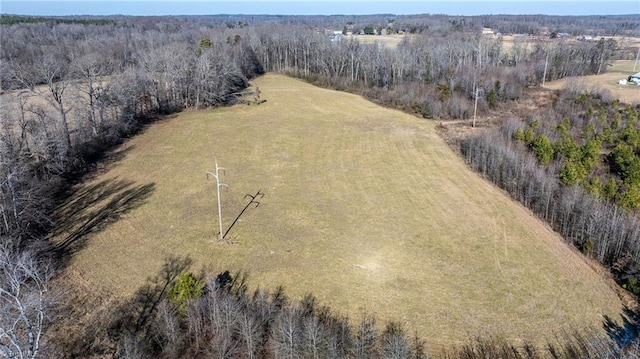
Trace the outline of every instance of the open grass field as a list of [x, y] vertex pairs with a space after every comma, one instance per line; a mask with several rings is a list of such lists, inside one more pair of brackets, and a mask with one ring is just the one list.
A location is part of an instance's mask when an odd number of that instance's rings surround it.
[[[253, 81], [260, 89], [266, 104], [186, 112], [154, 124], [119, 148], [100, 173], [77, 187], [77, 194], [61, 211], [68, 226], [57, 240], [69, 237], [75, 251], [68, 268], [101, 291], [116, 296], [132, 294], [147, 278], [157, 272], [168, 254], [189, 256], [194, 260], [193, 271], [247, 270], [251, 287], [273, 288], [283, 284], [288, 295], [298, 298], [313, 292], [320, 302], [357, 320], [364, 311], [376, 314], [380, 322], [396, 319], [426, 339], [429, 348], [464, 342], [471, 336], [495, 334], [514, 340], [551, 338], [560, 330], [594, 326], [602, 329], [603, 314], [618, 319], [622, 306], [609, 282], [544, 224], [467, 167], [436, 133], [435, 124], [394, 110], [383, 108], [354, 95], [318, 88], [291, 78], [269, 74]], [[229, 232], [230, 243], [216, 241], [217, 221], [214, 180], [206, 178], [205, 173], [214, 169], [214, 158], [227, 170], [222, 179], [230, 188], [221, 190], [225, 231], [249, 201], [245, 194], [265, 193], [258, 207], [249, 207]], [[74, 233], [90, 233], [77, 239]]]
[[[640, 103], [640, 86], [628, 85], [619, 85], [618, 82], [621, 79], [626, 79], [633, 72], [610, 72], [599, 75], [593, 75], [563, 78], [558, 80], [546, 83], [544, 87], [550, 89], [556, 90], [564, 88], [570, 85], [570, 82], [573, 82], [572, 86], [578, 86], [582, 87], [586, 90], [591, 89], [603, 89], [609, 92], [612, 96], [627, 104], [636, 104]], [[613, 65], [619, 67], [626, 65]]]
[[412, 35], [398, 34], [393, 34], [389, 35], [349, 35], [344, 38], [349, 39], [354, 39], [358, 41], [363, 44], [371, 44], [378, 43], [386, 47], [391, 48], [395, 48], [401, 43], [403, 39], [407, 38], [411, 38]]
[[[615, 60], [612, 64], [608, 69], [609, 72], [613, 72], [628, 73], [628, 75], [634, 74], [640, 71], [640, 61], [636, 64], [635, 60]], [[634, 71], [634, 66], [636, 67]]]

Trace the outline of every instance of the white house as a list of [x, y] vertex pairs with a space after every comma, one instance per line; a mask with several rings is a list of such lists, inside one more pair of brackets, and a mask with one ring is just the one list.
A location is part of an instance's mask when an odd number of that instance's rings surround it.
[[338, 42], [342, 40], [343, 36], [343, 35], [341, 31], [333, 31], [333, 32], [330, 36], [332, 42]]

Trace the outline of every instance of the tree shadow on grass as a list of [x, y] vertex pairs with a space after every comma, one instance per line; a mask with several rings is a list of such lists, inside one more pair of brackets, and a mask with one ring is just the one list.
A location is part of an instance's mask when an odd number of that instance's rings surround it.
[[622, 350], [637, 340], [640, 333], [640, 318], [637, 312], [625, 306], [624, 313], [621, 315], [622, 319], [622, 324], [620, 324], [612, 318], [608, 316], [605, 316], [603, 322], [603, 326], [608, 336], [615, 344], [617, 350]]
[[139, 288], [131, 298], [113, 309], [111, 316], [112, 320], [107, 329], [107, 334], [114, 346], [115, 357], [124, 357], [126, 353], [132, 351], [132, 346], [134, 352], [147, 347], [143, 352], [154, 351], [149, 347], [152, 343], [150, 337], [154, 322], [154, 317], [159, 306], [178, 277], [191, 266], [192, 260], [187, 256], [168, 256], [165, 260], [161, 269], [154, 277], [149, 277], [146, 284]]
[[54, 220], [56, 224], [56, 229], [52, 234], [51, 238], [55, 239], [48, 250], [57, 257], [61, 259], [62, 266], [71, 255], [83, 248], [86, 244], [90, 234], [101, 231], [107, 226], [117, 221], [121, 216], [145, 203], [155, 189], [155, 184], [136, 185], [131, 181], [115, 179], [109, 179], [90, 185], [81, 187], [68, 195], [66, 201], [59, 203], [55, 211]]
[[[136, 148], [136, 146], [131, 144], [123, 144], [110, 150], [93, 151], [97, 153], [84, 156], [81, 170], [77, 173], [72, 173], [73, 178], [69, 179], [74, 183], [80, 183], [86, 181], [92, 180], [107, 172], [116, 164], [123, 160], [127, 155], [130, 152]], [[65, 194], [62, 198], [67, 198], [68, 193]]]
[[[166, 296], [179, 275], [187, 271], [193, 262], [188, 256], [167, 256], [164, 261], [162, 266], [154, 276], [147, 278], [146, 283], [142, 286], [131, 296], [121, 299], [98, 303], [81, 325], [75, 330], [62, 334], [58, 344], [63, 358], [94, 357], [128, 357], [125, 353], [133, 347], [149, 352], [147, 346], [151, 344], [150, 335], [154, 328], [154, 317]], [[75, 303], [67, 303], [69, 312], [73, 313], [77, 308]]]
[[178, 276], [188, 269], [192, 265], [192, 260], [187, 256], [183, 257], [170, 255], [166, 258], [160, 271], [153, 277], [147, 278], [147, 283], [137, 290], [134, 296], [121, 305], [115, 308], [113, 317], [114, 321], [110, 327], [113, 336], [118, 336], [123, 333], [134, 335], [146, 332], [150, 320], [158, 305]]

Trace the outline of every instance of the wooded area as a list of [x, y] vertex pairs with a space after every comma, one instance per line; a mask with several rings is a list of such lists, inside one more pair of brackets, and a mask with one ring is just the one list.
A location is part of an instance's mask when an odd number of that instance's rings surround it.
[[[48, 283], [70, 254], [51, 246], [47, 236], [57, 225], [51, 211], [73, 183], [92, 170], [108, 149], [130, 137], [159, 116], [191, 108], [197, 109], [237, 103], [249, 80], [265, 72], [287, 73], [320, 85], [362, 94], [378, 103], [432, 119], [469, 119], [476, 99], [480, 113], [502, 107], [523, 96], [528, 87], [562, 77], [604, 73], [609, 62], [624, 53], [612, 35], [638, 36], [633, 16], [591, 17], [504, 16], [467, 17], [428, 16], [308, 17], [124, 17], [84, 20], [24, 20], [2, 15], [0, 81], [2, 90], [0, 142], [0, 298], [0, 353], [7, 357], [46, 357], [56, 346], [44, 338], [54, 302], [63, 300]], [[638, 209], [638, 156], [640, 152], [638, 107], [602, 104], [588, 95], [560, 99], [564, 105], [539, 121], [546, 125], [524, 127], [522, 139], [517, 133], [519, 124], [507, 121], [500, 133], [471, 138], [461, 146], [470, 164], [531, 208], [586, 253], [606, 264], [631, 291], [638, 292], [640, 226], [637, 215], [624, 209]], [[115, 338], [116, 356], [136, 357], [130, 350], [146, 350], [147, 335], [160, 335], [150, 352], [173, 358], [185, 354], [216, 338], [214, 352], [236, 349], [229, 357], [304, 357], [371, 357], [368, 346], [380, 357], [421, 357], [421, 347], [394, 324], [389, 324], [381, 335], [372, 336], [373, 319], [365, 319], [359, 328], [348, 327], [343, 320], [312, 306], [281, 302], [282, 296], [256, 293], [251, 299], [245, 291], [210, 284], [203, 299], [190, 305], [186, 316], [195, 322], [216, 311], [206, 306], [226, 304], [233, 310], [217, 308], [221, 315], [237, 315], [233, 329], [224, 322], [226, 336], [205, 333], [203, 326], [191, 327], [188, 341], [177, 329], [184, 316], [166, 314], [175, 310], [158, 297], [142, 322], [159, 321], [167, 331], [159, 334], [146, 331], [143, 340], [133, 343], [130, 337]], [[348, 26], [355, 30], [369, 26], [413, 34], [394, 49], [347, 40], [331, 42], [324, 28], [341, 30]], [[515, 44], [506, 52], [500, 37], [480, 35], [483, 26], [506, 32], [537, 34], [547, 30], [604, 37], [592, 42], [537, 37]], [[588, 175], [600, 158], [603, 147], [609, 149], [612, 177]], [[258, 342], [246, 341], [254, 331], [262, 331], [260, 338], [279, 338], [266, 355]], [[341, 341], [317, 344], [315, 336], [329, 332]], [[471, 347], [454, 356], [475, 357], [483, 350]], [[586, 134], [578, 143], [576, 137], [565, 138], [562, 131]], [[614, 345], [605, 347], [609, 354], [622, 355]], [[586, 357], [567, 351], [559, 357]], [[617, 204], [601, 201], [603, 197], [616, 198]], [[167, 288], [177, 276], [177, 272], [165, 282]], [[617, 189], [612, 190], [607, 178], [613, 178]], [[592, 196], [574, 184], [583, 183]], [[525, 154], [528, 145], [538, 156]], [[236, 334], [247, 333], [241, 341]], [[562, 127], [566, 116], [570, 124]]]

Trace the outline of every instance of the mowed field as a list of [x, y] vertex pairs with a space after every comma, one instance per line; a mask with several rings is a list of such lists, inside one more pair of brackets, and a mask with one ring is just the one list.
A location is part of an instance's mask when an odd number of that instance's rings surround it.
[[[370, 103], [359, 96], [318, 88], [291, 78], [270, 74], [254, 80], [267, 103], [182, 113], [154, 124], [117, 150], [113, 161], [105, 165], [102, 172], [77, 187], [78, 196], [63, 209], [74, 219], [58, 241], [78, 230], [90, 231], [85, 224], [94, 217], [97, 230], [87, 236], [72, 257], [69, 269], [106, 295], [123, 296], [133, 293], [149, 277], [157, 273], [168, 255], [191, 256], [193, 272], [247, 271], [251, 288], [282, 286], [295, 299], [312, 292], [320, 302], [356, 320], [366, 311], [376, 315], [380, 323], [395, 319], [425, 338], [430, 348], [464, 342], [477, 335], [499, 335], [514, 341], [553, 338], [560, 330], [590, 327], [602, 328], [603, 315], [619, 318], [621, 303], [609, 283], [543, 223], [466, 167], [462, 160], [437, 136], [434, 123]], [[218, 229], [214, 180], [204, 174], [213, 170], [215, 158], [227, 172], [221, 179], [230, 187], [221, 191], [225, 231], [249, 201], [245, 194], [265, 193], [258, 206], [249, 206], [228, 234], [229, 243], [215, 240]], [[105, 211], [121, 215], [113, 222]]]
[[406, 38], [412, 39], [410, 38], [414, 35], [397, 34], [383, 35], [352, 35], [352, 34], [345, 37], [347, 39], [353, 39], [358, 41], [363, 44], [371, 44], [378, 43], [386, 47], [391, 48], [395, 48]]
[[635, 72], [633, 70], [634, 61], [630, 60], [616, 60], [605, 74], [597, 75], [593, 75], [574, 77], [570, 77], [546, 83], [545, 87], [550, 89], [557, 90], [569, 86], [571, 82], [574, 82], [573, 86], [578, 86], [582, 87], [586, 90], [595, 89], [602, 89], [606, 90], [614, 97], [627, 104], [640, 104], [640, 86], [628, 85], [619, 85], [618, 81], [622, 79], [626, 79], [633, 74], [640, 71], [640, 64]]

